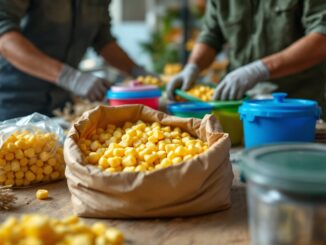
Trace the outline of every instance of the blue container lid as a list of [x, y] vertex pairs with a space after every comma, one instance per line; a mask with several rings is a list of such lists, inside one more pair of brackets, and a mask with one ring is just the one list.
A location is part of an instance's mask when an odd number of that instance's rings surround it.
[[171, 112], [190, 112], [207, 111], [212, 111], [214, 107], [206, 103], [198, 102], [183, 102], [181, 103], [173, 103], [168, 105], [168, 110]]
[[152, 89], [154, 90], [135, 91], [129, 91], [127, 92], [123, 91], [119, 92], [115, 91], [111, 91], [111, 90], [107, 92], [107, 98], [112, 99], [133, 99], [152, 98], [156, 98], [161, 96], [161, 90], [159, 89]]
[[262, 117], [291, 117], [312, 116], [318, 118], [320, 117], [320, 109], [316, 101], [311, 100], [299, 99], [286, 99], [287, 93], [273, 93], [273, 99], [254, 100], [250, 100], [244, 101], [242, 106], [238, 109], [241, 116], [246, 115], [244, 116], [253, 117], [259, 116]]

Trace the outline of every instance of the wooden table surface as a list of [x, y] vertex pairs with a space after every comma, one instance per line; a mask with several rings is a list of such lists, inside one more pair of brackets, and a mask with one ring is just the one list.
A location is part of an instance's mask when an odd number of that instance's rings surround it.
[[[162, 244], [166, 245], [171, 244], [183, 245], [198, 244], [202, 245], [211, 244], [219, 244], [224, 245], [229, 244], [238, 245], [249, 244], [249, 240], [247, 220], [247, 211], [245, 191], [245, 187], [238, 180], [238, 171], [234, 171], [236, 176], [232, 189], [232, 206], [229, 210], [206, 215], [188, 218], [157, 219], [122, 220], [102, 219], [100, 221], [116, 227], [123, 231], [127, 240], [126, 244], [142, 244], [151, 245]], [[42, 213], [53, 217], [60, 218], [73, 214], [70, 198], [70, 194], [65, 181], [49, 184], [41, 187], [48, 189], [51, 199], [44, 201], [35, 200], [35, 193], [37, 188], [20, 189], [14, 191], [18, 198], [15, 208], [9, 211], [0, 211], [0, 221], [3, 222], [5, 218], [12, 215], [17, 216], [26, 213]], [[82, 219], [87, 223], [93, 223], [97, 219]]]

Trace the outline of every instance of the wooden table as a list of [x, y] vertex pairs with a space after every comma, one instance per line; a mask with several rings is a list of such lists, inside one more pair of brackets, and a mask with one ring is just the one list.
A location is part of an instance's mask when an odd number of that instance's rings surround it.
[[[219, 244], [224, 245], [229, 244], [238, 245], [249, 244], [249, 240], [247, 220], [247, 211], [245, 191], [244, 185], [238, 182], [238, 171], [234, 171], [236, 176], [232, 189], [232, 206], [229, 210], [221, 212], [200, 216], [188, 218], [162, 219], [119, 220], [104, 219], [100, 221], [116, 227], [123, 231], [127, 240], [126, 244], [141, 244], [152, 245], [161, 244], [168, 245], [172, 244], [182, 245], [195, 244], [204, 245]], [[16, 207], [10, 211], [0, 211], [0, 221], [2, 222], [7, 217], [13, 215], [18, 216], [25, 213], [40, 213], [55, 217], [60, 218], [73, 214], [70, 199], [70, 194], [67, 188], [65, 180], [55, 183], [46, 185], [41, 187], [48, 189], [51, 199], [44, 201], [39, 201], [35, 199], [35, 193], [37, 188], [14, 190], [18, 198]], [[88, 223], [93, 223], [97, 219], [82, 219]]]

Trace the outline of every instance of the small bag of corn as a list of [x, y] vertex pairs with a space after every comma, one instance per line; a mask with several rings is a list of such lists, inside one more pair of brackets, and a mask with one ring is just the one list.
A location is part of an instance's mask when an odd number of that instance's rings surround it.
[[230, 206], [230, 193], [233, 177], [232, 169], [229, 160], [230, 141], [228, 135], [221, 132], [220, 126], [213, 115], [207, 116], [202, 120], [190, 118], [179, 118], [159, 112], [142, 105], [125, 105], [127, 106], [111, 107], [100, 106], [85, 113], [72, 127], [65, 141], [64, 153], [67, 166], [66, 175], [75, 213], [85, 217], [116, 218], [169, 217], [197, 215], [225, 209]]
[[63, 178], [65, 166], [63, 156], [63, 150], [62, 146], [64, 139], [64, 134], [62, 129], [57, 124], [53, 122], [47, 117], [37, 113], [35, 113], [28, 116], [0, 122], [0, 185], [19, 187], [26, 186], [30, 186], [37, 183], [54, 181]]

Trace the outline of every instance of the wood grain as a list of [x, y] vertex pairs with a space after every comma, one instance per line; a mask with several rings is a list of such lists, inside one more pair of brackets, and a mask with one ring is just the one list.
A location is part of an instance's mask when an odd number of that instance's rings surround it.
[[[212, 244], [231, 244], [240, 245], [249, 244], [249, 240], [247, 220], [247, 210], [246, 203], [245, 188], [243, 184], [239, 183], [238, 178], [235, 179], [232, 189], [232, 206], [229, 210], [206, 215], [188, 218], [158, 219], [122, 220], [103, 219], [99, 221], [115, 226], [124, 232], [127, 242], [126, 244], [167, 245], [173, 244], [182, 245], [201, 244], [199, 245]], [[0, 216], [0, 221], [2, 222], [10, 215], [18, 216], [25, 213], [39, 213], [48, 215], [53, 217], [60, 218], [73, 214], [70, 199], [70, 195], [65, 180], [59, 182], [37, 187], [14, 190], [18, 198], [16, 207], [10, 211], [1, 211]], [[38, 188], [44, 188], [49, 190], [50, 200], [42, 201], [36, 200], [35, 193]], [[97, 219], [82, 219], [89, 224], [99, 220]], [[237, 170], [235, 173], [238, 176]]]

